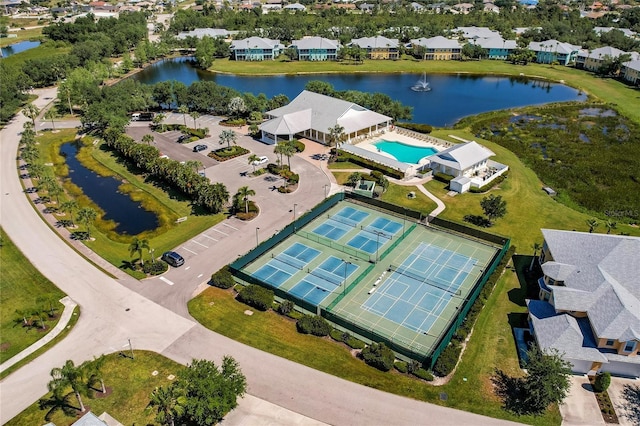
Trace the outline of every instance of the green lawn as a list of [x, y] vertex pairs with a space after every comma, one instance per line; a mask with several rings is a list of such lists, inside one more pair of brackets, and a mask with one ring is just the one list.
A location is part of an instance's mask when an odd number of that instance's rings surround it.
[[[55, 326], [63, 309], [63, 305], [57, 301], [66, 295], [46, 278], [30, 263], [0, 227], [0, 234], [2, 243], [0, 250], [1, 277], [0, 282], [0, 363], [7, 360], [43, 337]], [[31, 311], [36, 311], [40, 307], [45, 309], [50, 306], [49, 302], [53, 303], [55, 317], [51, 318], [45, 315], [45, 329], [41, 331], [38, 327], [28, 328], [22, 326], [22, 315], [17, 314], [16, 311], [25, 311], [26, 318], [30, 320], [34, 317]]]
[[[134, 359], [128, 358], [129, 352], [122, 356], [117, 353], [107, 355], [107, 359], [102, 370], [105, 386], [112, 392], [106, 397], [101, 397], [97, 391], [93, 398], [83, 397], [84, 406], [98, 416], [106, 411], [118, 421], [126, 425], [140, 424], [141, 425], [154, 424], [155, 414], [151, 411], [145, 411], [151, 393], [156, 387], [168, 385], [170, 381], [167, 376], [174, 375], [180, 369], [181, 365], [156, 353], [141, 351], [134, 351]], [[51, 422], [58, 426], [70, 425], [77, 420], [77, 416], [66, 416], [61, 409], [56, 409], [48, 416], [48, 409], [40, 410], [37, 401], [21, 413], [5, 424], [9, 426], [34, 425], [40, 425]], [[77, 401], [72, 393], [66, 401], [73, 407], [77, 407]], [[51, 392], [41, 398], [48, 401], [51, 397]]]

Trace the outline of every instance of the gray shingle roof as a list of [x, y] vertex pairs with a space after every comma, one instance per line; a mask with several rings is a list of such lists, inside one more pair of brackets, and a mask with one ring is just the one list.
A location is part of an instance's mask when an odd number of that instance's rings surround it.
[[399, 41], [396, 39], [390, 39], [383, 36], [378, 36], [374, 37], [365, 37], [351, 40], [353, 44], [365, 49], [370, 48], [397, 48], [399, 45]]
[[458, 40], [454, 40], [448, 39], [442, 36], [435, 36], [437, 37], [426, 38], [422, 38], [411, 40], [412, 45], [417, 45], [422, 46], [426, 48], [439, 49], [452, 49], [461, 48], [460, 44]]
[[568, 43], [560, 42], [556, 40], [547, 40], [540, 42], [530, 42], [529, 48], [535, 52], [549, 52], [563, 54], [571, 54], [572, 52], [576, 52], [580, 50], [580, 46], [572, 45]]
[[340, 47], [340, 43], [336, 40], [331, 40], [326, 38], [320, 37], [304, 37], [303, 39], [291, 41], [293, 42], [290, 44], [298, 49], [319, 49], [323, 48], [332, 49], [337, 49]]
[[280, 46], [280, 41], [266, 38], [258, 37], [251, 37], [235, 41], [230, 45], [230, 49], [246, 49], [255, 48], [270, 49], [274, 49]]
[[622, 341], [640, 338], [640, 238], [633, 237], [542, 229], [546, 245], [553, 260], [542, 265], [544, 272], [547, 263], [559, 264], [574, 265], [574, 270], [564, 275], [564, 287], [552, 287], [554, 295], [554, 305], [557, 310], [579, 311], [586, 312], [594, 331], [599, 338], [615, 339]]

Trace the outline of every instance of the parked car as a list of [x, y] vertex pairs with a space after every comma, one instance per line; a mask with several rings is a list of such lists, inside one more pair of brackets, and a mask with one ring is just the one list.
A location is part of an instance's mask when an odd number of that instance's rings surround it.
[[260, 156], [260, 158], [259, 159], [252, 162], [251, 165], [256, 166], [263, 164], [265, 164], [269, 162], [269, 160], [267, 156]]
[[184, 258], [179, 254], [173, 251], [168, 251], [164, 253], [163, 254], [161, 258], [161, 259], [170, 265], [176, 267], [182, 266], [184, 263]]
[[131, 116], [131, 121], [152, 121], [155, 115], [155, 113], [151, 112], [143, 112], [139, 113], [133, 113]]
[[190, 137], [189, 135], [182, 135], [178, 138], [177, 143], [184, 143], [189, 141]]
[[209, 147], [207, 145], [203, 144], [198, 144], [193, 147], [193, 152], [200, 152], [205, 150]]

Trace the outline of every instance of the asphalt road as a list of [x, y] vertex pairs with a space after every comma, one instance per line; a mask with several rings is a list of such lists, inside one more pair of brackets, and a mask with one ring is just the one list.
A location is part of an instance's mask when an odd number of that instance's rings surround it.
[[[2, 141], [0, 145], [0, 223], [10, 237], [30, 261], [45, 275], [80, 305], [82, 312], [79, 322], [64, 340], [29, 364], [0, 381], [0, 422], [5, 423], [44, 394], [51, 369], [61, 365], [68, 359], [80, 362], [101, 354], [126, 350], [129, 338], [135, 348], [155, 351], [182, 363], [190, 362], [194, 358], [204, 358], [219, 361], [225, 353], [237, 359], [248, 380], [250, 394], [324, 423], [357, 425], [361, 424], [412, 425], [423, 423], [450, 425], [470, 424], [477, 425], [510, 424], [503, 421], [400, 397], [348, 382], [244, 345], [207, 330], [187, 317], [186, 302], [207, 276], [240, 253], [244, 253], [255, 245], [255, 227], [260, 227], [259, 234], [263, 238], [292, 220], [289, 210], [298, 199], [300, 212], [316, 204], [323, 196], [324, 174], [310, 170], [301, 170], [303, 185], [290, 197], [280, 198], [268, 191], [256, 200], [264, 211], [258, 218], [241, 228], [237, 222], [229, 222], [238, 230], [187, 260], [185, 267], [170, 271], [166, 276], [174, 285], [152, 280], [139, 282], [129, 278], [118, 280], [111, 278], [90, 264], [47, 226], [34, 209], [23, 192], [15, 165], [15, 155], [24, 117], [19, 114], [0, 134]], [[36, 91], [41, 96], [34, 102], [41, 108], [55, 96], [55, 88]], [[304, 166], [292, 158], [293, 169]]]

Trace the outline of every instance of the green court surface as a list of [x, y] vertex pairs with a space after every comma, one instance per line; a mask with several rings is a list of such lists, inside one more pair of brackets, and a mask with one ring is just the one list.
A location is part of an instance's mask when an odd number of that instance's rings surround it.
[[500, 247], [438, 228], [418, 224], [411, 220], [348, 201], [341, 201], [245, 266], [242, 271], [267, 286], [276, 289], [307, 309], [320, 313], [334, 323], [367, 340], [384, 340], [415, 354], [430, 356], [476, 286], [483, 273], [490, 265]]

